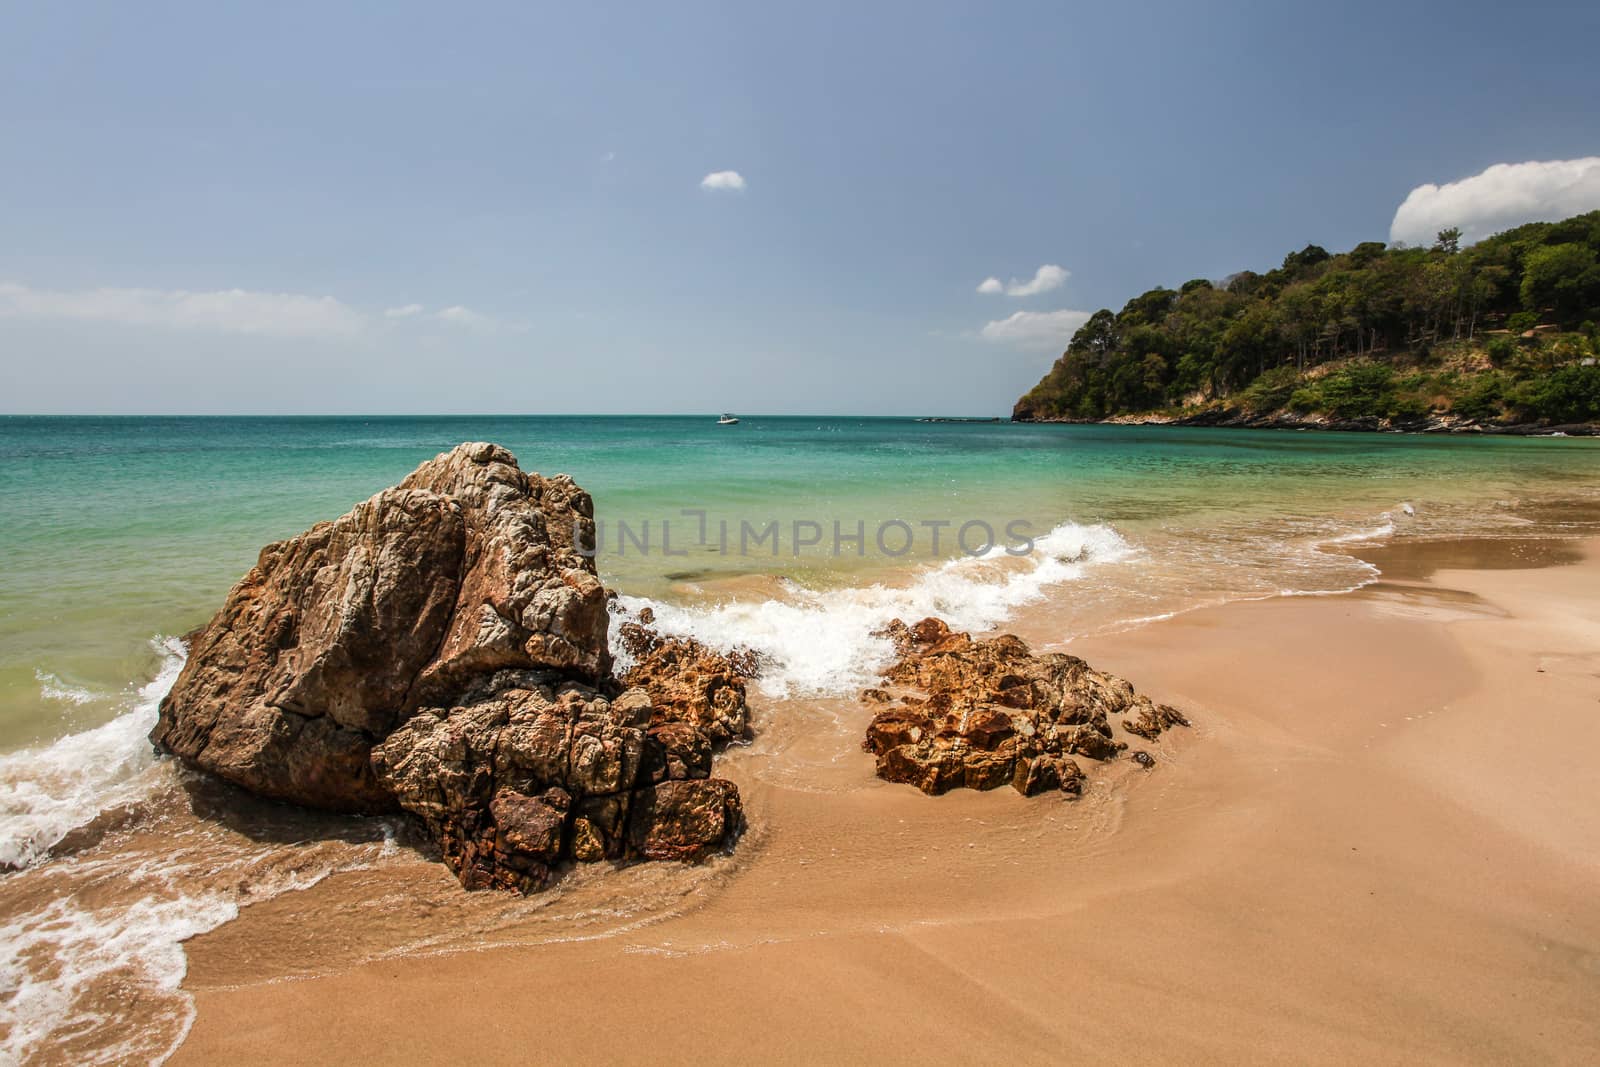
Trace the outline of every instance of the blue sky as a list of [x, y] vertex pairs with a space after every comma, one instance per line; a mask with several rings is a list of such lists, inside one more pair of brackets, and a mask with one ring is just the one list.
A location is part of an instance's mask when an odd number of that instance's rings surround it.
[[[1497, 164], [1600, 156], [1594, 65], [1600, 52], [1600, 5], [1389, 4], [682, 4], [649, 6], [80, 4], [8, 6], [0, 29], [0, 410], [24, 412], [744, 412], [1000, 414], [1045, 371], [1079, 315], [1157, 285], [1269, 266], [1310, 240], [1334, 249], [1388, 236], [1398, 207], [1417, 186], [1463, 180]], [[1563, 209], [1600, 187], [1599, 168], [1562, 185]], [[1469, 214], [1487, 182], [1439, 202]], [[705, 189], [707, 174], [739, 174]]]

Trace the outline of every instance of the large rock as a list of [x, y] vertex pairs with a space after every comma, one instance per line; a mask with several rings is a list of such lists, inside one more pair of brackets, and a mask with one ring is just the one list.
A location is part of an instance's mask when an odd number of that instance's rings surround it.
[[1065, 654], [1034, 655], [1023, 641], [1009, 634], [976, 641], [966, 633], [952, 632], [942, 620], [930, 617], [910, 627], [896, 619], [884, 632], [895, 644], [899, 657], [884, 674], [886, 683], [903, 691], [898, 698], [879, 688], [863, 692], [863, 700], [883, 708], [869, 723], [864, 747], [876, 756], [879, 777], [912, 785], [933, 795], [959, 787], [987, 789], [1009, 784], [1027, 796], [1052, 790], [1080, 793], [1085, 775], [1071, 755], [1098, 761], [1113, 759], [1127, 747], [1113, 729], [1118, 719], [1124, 731], [1152, 740], [1168, 727], [1189, 724], [1181, 712], [1136, 693], [1129, 682], [1091, 669], [1083, 660]]
[[[747, 728], [743, 685], [729, 686], [714, 653], [690, 641], [627, 688], [611, 675], [607, 598], [586, 548], [594, 541], [592, 502], [569, 478], [524, 473], [507, 450], [483, 443], [458, 446], [338, 519], [266, 548], [209, 624], [191, 636], [189, 660], [161, 707], [151, 740], [186, 762], [266, 797], [345, 813], [408, 810], [432, 830], [446, 861], [466, 885], [538, 888], [565, 859], [666, 855], [671, 849], [631, 849], [630, 809], [657, 810], [656, 789], [672, 780], [709, 777], [713, 747]], [[698, 859], [727, 843], [738, 828], [738, 790], [725, 782], [724, 820], [687, 820], [677, 855]]]

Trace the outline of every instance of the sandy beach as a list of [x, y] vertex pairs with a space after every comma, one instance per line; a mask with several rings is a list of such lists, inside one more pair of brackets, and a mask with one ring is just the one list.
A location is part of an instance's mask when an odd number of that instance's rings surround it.
[[[1151, 772], [1122, 762], [1080, 801], [961, 790], [937, 799], [876, 780], [858, 739], [869, 712], [846, 703], [762, 709], [758, 741], [718, 764], [743, 790], [751, 828], [732, 856], [675, 876], [673, 899], [653, 913], [609, 924], [600, 905], [526, 931], [528, 943], [371, 959], [371, 943], [407, 924], [406, 881], [448, 878], [436, 865], [334, 876], [306, 892], [281, 895], [187, 945], [198, 1020], [172, 1063], [418, 1063], [448, 1060], [665, 1063], [1066, 1061], [1136, 1057], [1189, 1062], [1588, 1062], [1600, 1051], [1599, 785], [1586, 760], [1600, 740], [1600, 542], [1476, 541], [1371, 549], [1384, 580], [1356, 593], [1231, 604], [1072, 644], [1069, 650], [1191, 713], [1196, 728], [1163, 736]], [[1023, 616], [1011, 629], [1048, 648], [1049, 611]], [[395, 929], [350, 930], [379, 894]]]
[[[1494, 5], [1212, 5], [539, 5], [492, 1], [461, 13], [416, 5], [18, 5], [0, 41], [9, 218], [0, 278], [0, 1067], [495, 1064], [1595, 1064], [1600, 1054], [1600, 108], [1591, 107], [1600, 5], [1534, 4], [1515, 35]], [[1308, 77], [1308, 57], [1359, 58], [1358, 78]]]

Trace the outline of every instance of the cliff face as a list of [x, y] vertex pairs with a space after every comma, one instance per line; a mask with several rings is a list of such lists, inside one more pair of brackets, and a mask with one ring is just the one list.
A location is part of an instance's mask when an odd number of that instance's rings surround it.
[[[743, 678], [704, 647], [636, 676], [628, 690], [611, 675], [606, 593], [584, 548], [594, 542], [592, 502], [569, 478], [526, 474], [502, 447], [465, 444], [422, 465], [403, 482], [290, 540], [267, 546], [209, 624], [191, 636], [189, 659], [161, 708], [151, 741], [187, 763], [265, 797], [336, 812], [409, 811], [433, 831], [446, 860], [468, 886], [539, 887], [564, 859], [700, 857], [730, 840], [740, 820], [738, 791], [730, 783], [709, 781], [711, 747], [745, 727]], [[715, 673], [724, 669], [719, 729], [708, 733], [698, 721], [679, 723], [684, 669]], [[658, 710], [651, 687], [668, 701]]]
[[1012, 422], [1023, 422], [1044, 421], [1050, 419], [1051, 413], [1040, 408], [1030, 394], [1019, 399], [1014, 406], [1011, 416]]

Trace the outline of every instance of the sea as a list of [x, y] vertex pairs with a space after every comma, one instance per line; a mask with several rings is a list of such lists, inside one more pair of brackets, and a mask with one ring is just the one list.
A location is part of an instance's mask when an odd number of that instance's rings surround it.
[[699, 874], [630, 874], [635, 900], [596, 907], [591, 877], [538, 900], [463, 901], [394, 820], [317, 819], [236, 796], [156, 756], [145, 738], [184, 658], [183, 635], [206, 621], [266, 544], [338, 515], [463, 440], [505, 445], [528, 471], [569, 474], [592, 495], [600, 528], [595, 561], [622, 617], [650, 607], [660, 629], [763, 654], [754, 697], [759, 731], [803, 733], [810, 708], [840, 709], [889, 662], [883, 624], [935, 615], [974, 632], [1027, 623], [1031, 638], [1051, 649], [1228, 600], [1344, 593], [1381, 577], [1358, 548], [1408, 540], [1575, 536], [1594, 532], [1600, 508], [1600, 440], [1435, 436], [751, 415], [728, 427], [710, 417], [0, 417], [0, 1062], [161, 1062], [181, 1041], [193, 1017], [183, 944], [252, 908], [335, 877], [402, 869], [418, 895], [435, 894], [425, 921], [385, 923], [380, 910], [347, 959], [480, 945], [502, 935], [599, 936], [697, 891]]

